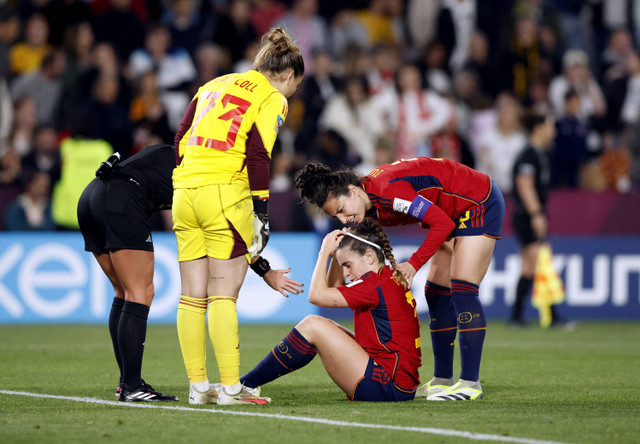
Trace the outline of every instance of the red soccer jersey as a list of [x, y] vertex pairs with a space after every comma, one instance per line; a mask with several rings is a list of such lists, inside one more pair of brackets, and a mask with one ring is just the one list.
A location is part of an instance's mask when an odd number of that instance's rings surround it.
[[350, 284], [338, 288], [354, 312], [354, 324], [356, 340], [370, 356], [392, 376], [395, 386], [400, 390], [407, 392], [414, 391], [420, 383], [418, 369], [421, 365], [420, 330], [415, 301], [410, 291], [405, 290], [393, 277], [393, 270], [388, 266], [384, 266], [378, 273], [370, 272]]
[[378, 167], [362, 180], [362, 186], [374, 207], [368, 215], [379, 220], [382, 226], [394, 226], [418, 223], [430, 228], [428, 235], [423, 243], [408, 261], [417, 270], [422, 267], [449, 237], [455, 227], [454, 220], [472, 208], [481, 204], [489, 197], [493, 184], [488, 176], [459, 163], [449, 160], [420, 157], [411, 159], [404, 159]]

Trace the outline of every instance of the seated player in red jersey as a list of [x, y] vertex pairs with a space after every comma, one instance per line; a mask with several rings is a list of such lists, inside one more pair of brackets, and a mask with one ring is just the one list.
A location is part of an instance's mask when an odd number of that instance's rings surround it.
[[[376, 168], [364, 178], [347, 169], [333, 172], [326, 166], [312, 161], [296, 174], [295, 185], [302, 196], [345, 224], [360, 224], [367, 216], [376, 219], [384, 226], [395, 226], [419, 223], [430, 230], [423, 243], [407, 262], [399, 264], [398, 268], [410, 285], [416, 272], [426, 263], [430, 262], [425, 292], [430, 315], [430, 326], [434, 359], [434, 377], [417, 391], [416, 396], [423, 396], [430, 400], [466, 400], [481, 399], [483, 395], [479, 380], [479, 370], [487, 322], [478, 295], [479, 286], [489, 266], [496, 240], [500, 238], [505, 208], [501, 192], [495, 183], [486, 175], [454, 161], [421, 157], [401, 160]], [[462, 370], [458, 383], [454, 383], [453, 372], [454, 342], [458, 330]]]
[[[309, 299], [315, 306], [349, 308], [354, 311], [354, 333], [330, 319], [315, 315], [307, 316], [252, 370], [241, 378], [245, 390], [254, 390], [258, 397], [260, 386], [306, 365], [318, 354], [327, 372], [350, 400], [369, 401], [399, 401], [412, 400], [419, 384], [419, 368], [421, 364], [420, 330], [415, 301], [402, 274], [398, 272], [388, 239], [379, 224], [370, 219], [355, 227], [331, 232], [324, 238], [312, 277]], [[390, 262], [391, 266], [385, 266], [385, 258]], [[345, 285], [345, 277], [351, 282]], [[327, 267], [333, 256], [328, 272]]]

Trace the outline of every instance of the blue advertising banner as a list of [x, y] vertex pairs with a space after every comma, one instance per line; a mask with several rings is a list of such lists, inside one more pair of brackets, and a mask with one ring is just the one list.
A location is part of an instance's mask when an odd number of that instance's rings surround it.
[[[82, 238], [79, 233], [6, 233], [0, 233], [0, 324], [29, 323], [106, 323], [113, 295], [110, 285], [90, 253], [84, 252]], [[561, 274], [566, 288], [566, 300], [561, 306], [562, 314], [573, 319], [640, 319], [640, 237], [625, 236], [621, 237], [560, 237], [550, 239], [554, 252], [554, 265]], [[339, 318], [351, 318], [351, 311], [318, 309], [307, 302], [307, 293], [286, 298], [270, 288], [250, 270], [241, 291], [238, 306], [240, 323], [296, 323], [306, 315], [317, 313]], [[491, 265], [480, 288], [480, 295], [489, 318], [506, 319], [515, 293], [515, 287], [520, 274], [520, 261], [516, 242], [512, 237], [498, 241]], [[156, 293], [150, 314], [150, 323], [174, 323], [180, 292], [180, 286], [175, 239], [173, 233], [153, 233], [156, 256], [155, 283]], [[274, 269], [292, 268], [290, 276], [308, 286], [321, 240], [314, 234], [296, 234], [274, 233], [264, 253]], [[391, 234], [391, 239], [397, 261], [407, 260], [424, 238], [417, 235], [406, 236]], [[412, 289], [423, 317], [428, 310], [422, 293], [428, 267], [423, 267], [416, 276]], [[535, 309], [529, 307], [527, 315], [530, 320], [537, 316]]]
[[[25, 323], [106, 323], [113, 297], [111, 285], [91, 254], [85, 251], [81, 234], [75, 233], [0, 233], [0, 324]], [[273, 290], [260, 278], [249, 270], [241, 291], [237, 308], [240, 323], [285, 323], [296, 322], [308, 314], [317, 313], [317, 308], [308, 303], [306, 293], [286, 298]], [[154, 281], [156, 292], [150, 312], [149, 322], [160, 323], [175, 323], [177, 308], [181, 290], [175, 236], [171, 233], [153, 233], [156, 263]], [[312, 235], [292, 234], [273, 234], [268, 246], [263, 253], [274, 269], [292, 268], [290, 277], [306, 283], [310, 278], [319, 246], [317, 237]]]
[[[554, 254], [553, 263], [563, 280], [567, 299], [560, 306], [561, 313], [566, 317], [573, 319], [640, 319], [640, 237], [634, 236], [607, 237], [603, 236], [575, 237], [564, 236], [549, 238]], [[480, 287], [480, 295], [488, 318], [507, 318], [514, 300], [516, 286], [520, 275], [521, 265], [516, 238], [507, 236], [497, 242], [492, 262]], [[416, 235], [406, 236], [391, 234], [390, 238], [397, 262], [407, 260], [425, 238]], [[416, 275], [411, 289], [418, 304], [418, 312], [427, 313], [423, 287], [426, 281], [427, 269], [426, 265]], [[529, 305], [526, 315], [530, 319], [536, 318], [538, 313]]]

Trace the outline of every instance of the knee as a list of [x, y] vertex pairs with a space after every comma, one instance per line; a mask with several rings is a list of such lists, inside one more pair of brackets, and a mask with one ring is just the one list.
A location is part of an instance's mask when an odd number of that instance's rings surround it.
[[310, 342], [317, 332], [321, 331], [328, 321], [327, 319], [321, 316], [315, 315], [308, 315], [295, 326], [296, 330]]

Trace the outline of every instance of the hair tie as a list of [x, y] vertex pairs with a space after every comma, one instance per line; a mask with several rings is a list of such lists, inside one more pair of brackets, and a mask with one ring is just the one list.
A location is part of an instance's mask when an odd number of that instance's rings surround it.
[[349, 232], [347, 232], [344, 234], [360, 241], [370, 245], [378, 249], [379, 250], [381, 250], [381, 247], [378, 245], [370, 241], [356, 235]]

